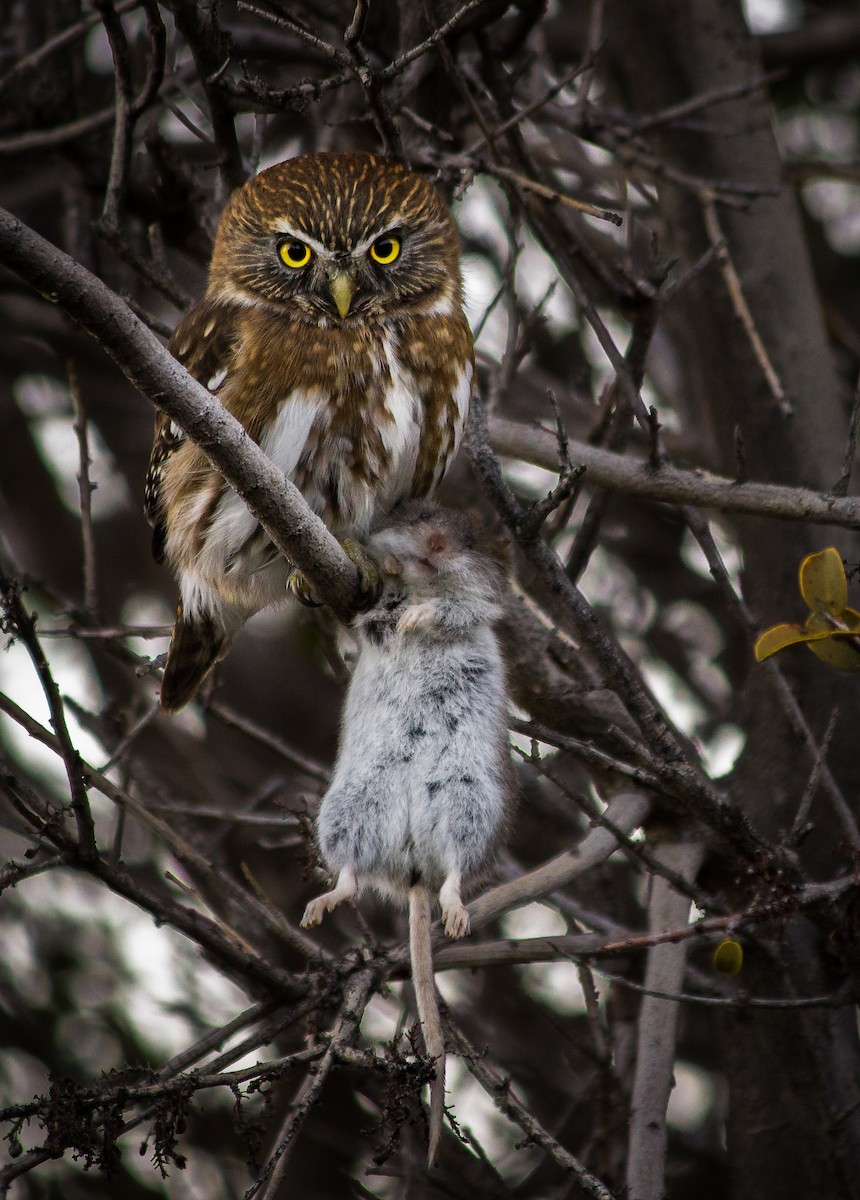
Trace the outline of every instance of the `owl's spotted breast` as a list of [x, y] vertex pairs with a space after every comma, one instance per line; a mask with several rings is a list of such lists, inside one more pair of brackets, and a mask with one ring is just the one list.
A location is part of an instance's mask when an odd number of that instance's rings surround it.
[[[296, 483], [310, 506], [338, 536], [364, 536], [378, 511], [386, 511], [401, 499], [432, 494], [459, 443], [472, 386], [471, 338], [465, 319], [444, 315], [383, 323], [371, 322], [349, 330], [295, 328], [263, 310], [240, 310], [238, 331], [224, 365], [219, 397], [273, 460]], [[189, 441], [161, 465], [161, 491], [168, 514], [167, 549], [172, 562], [203, 573], [215, 585], [232, 576], [231, 593], [243, 576], [241, 559], [246, 545], [256, 565], [270, 557], [267, 540], [257, 535], [257, 524], [242, 502], [207, 463], [201, 452]], [[215, 369], [210, 360], [203, 373]]]

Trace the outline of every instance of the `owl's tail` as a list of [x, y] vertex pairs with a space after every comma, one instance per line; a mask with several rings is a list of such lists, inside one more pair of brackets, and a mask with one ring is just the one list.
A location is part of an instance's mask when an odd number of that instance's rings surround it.
[[424, 884], [417, 884], [409, 890], [409, 924], [410, 952], [413, 984], [426, 1053], [434, 1061], [435, 1079], [430, 1085], [430, 1100], [428, 1165], [432, 1167], [437, 1159], [444, 1114], [445, 1068], [445, 1049], [435, 985], [432, 954], [430, 894]]
[[181, 601], [173, 629], [160, 694], [160, 706], [166, 712], [175, 712], [185, 706], [194, 696], [197, 690], [214, 665], [226, 655], [233, 637], [209, 614], [197, 614], [192, 618], [186, 618]]

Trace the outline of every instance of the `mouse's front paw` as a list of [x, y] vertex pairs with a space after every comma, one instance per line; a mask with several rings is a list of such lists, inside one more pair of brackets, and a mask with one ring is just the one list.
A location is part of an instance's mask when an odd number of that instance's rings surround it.
[[409, 605], [405, 608], [398, 619], [397, 632], [408, 632], [425, 628], [433, 622], [435, 615], [435, 608], [432, 602]]

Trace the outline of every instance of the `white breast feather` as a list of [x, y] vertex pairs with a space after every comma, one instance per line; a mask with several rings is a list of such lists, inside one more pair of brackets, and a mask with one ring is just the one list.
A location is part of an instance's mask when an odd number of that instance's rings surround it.
[[288, 477], [292, 476], [315, 420], [325, 405], [327, 394], [321, 387], [308, 390], [296, 390], [282, 405], [275, 420], [267, 430], [261, 441], [261, 447], [269, 457]]
[[383, 506], [388, 508], [410, 492], [416, 468], [422, 428], [419, 392], [414, 375], [403, 367], [396, 356], [390, 339], [386, 337], [383, 346], [390, 372], [390, 382], [385, 398], [385, 405], [394, 422], [383, 425], [380, 432], [385, 449], [390, 456], [392, 468], [384, 489], [382, 498]]
[[473, 367], [471, 362], [466, 362], [459, 376], [453, 395], [459, 414], [461, 426], [467, 416], [472, 390]]

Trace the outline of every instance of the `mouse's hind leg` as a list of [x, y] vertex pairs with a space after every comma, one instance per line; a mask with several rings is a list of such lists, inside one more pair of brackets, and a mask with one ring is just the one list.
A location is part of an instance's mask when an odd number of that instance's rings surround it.
[[353, 868], [345, 867], [340, 871], [335, 888], [310, 901], [306, 907], [301, 923], [302, 927], [309, 928], [320, 924], [327, 913], [332, 911], [341, 903], [354, 897], [357, 891], [357, 881]]
[[470, 920], [468, 911], [462, 902], [461, 893], [461, 875], [459, 871], [453, 870], [446, 876], [439, 893], [439, 898], [447, 936], [453, 939], [458, 939], [470, 934]]

